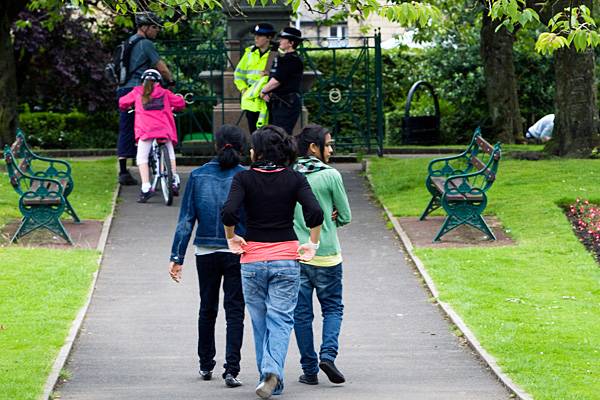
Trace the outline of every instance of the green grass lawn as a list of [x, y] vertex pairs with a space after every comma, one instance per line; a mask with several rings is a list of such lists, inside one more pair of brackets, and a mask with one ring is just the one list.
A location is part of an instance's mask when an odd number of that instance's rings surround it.
[[[40, 395], [55, 358], [63, 344], [72, 322], [84, 302], [90, 286], [92, 277], [97, 268], [99, 253], [95, 250], [62, 250], [8, 246], [0, 248], [0, 399], [37, 399]], [[81, 219], [105, 219], [110, 212], [112, 199], [116, 184], [116, 167], [114, 158], [93, 161], [72, 161], [75, 189], [69, 198]], [[18, 197], [9, 184], [7, 174], [3, 171], [0, 177], [0, 227], [12, 218], [19, 218]]]
[[[416, 253], [424, 263], [439, 289], [441, 300], [450, 303], [476, 335], [484, 347], [496, 357], [503, 370], [537, 400], [600, 399], [600, 267], [575, 236], [560, 206], [573, 202], [578, 196], [600, 204], [600, 160], [567, 160], [557, 159], [544, 161], [503, 160], [500, 165], [497, 181], [490, 190], [487, 213], [496, 215], [516, 242], [515, 246], [487, 248], [433, 249], [417, 248]], [[370, 172], [377, 197], [397, 216], [420, 216], [430, 197], [424, 185], [429, 159], [371, 159]]]

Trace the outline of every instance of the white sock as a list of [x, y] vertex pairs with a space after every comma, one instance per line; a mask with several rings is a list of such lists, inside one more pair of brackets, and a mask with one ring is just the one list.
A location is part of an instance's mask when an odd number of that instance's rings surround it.
[[149, 183], [142, 183], [141, 190], [145, 193], [149, 191], [151, 187], [151, 184]]
[[179, 183], [180, 185], [180, 178], [178, 174], [176, 173], [173, 174], [174, 182], [174, 183], [178, 185]]

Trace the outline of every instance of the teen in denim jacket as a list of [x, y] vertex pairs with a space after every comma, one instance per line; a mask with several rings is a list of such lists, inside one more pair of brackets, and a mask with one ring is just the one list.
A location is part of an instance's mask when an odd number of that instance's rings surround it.
[[[187, 246], [195, 224], [198, 223], [194, 241], [200, 292], [200, 309], [198, 323], [198, 353], [200, 365], [200, 375], [205, 380], [212, 379], [212, 371], [216, 363], [214, 359], [216, 353], [215, 346], [214, 328], [218, 310], [221, 281], [223, 278], [224, 304], [227, 324], [226, 341], [226, 352], [223, 377], [227, 386], [232, 387], [240, 386], [241, 382], [237, 379], [240, 369], [240, 352], [243, 337], [244, 303], [240, 270], [240, 256], [231, 252], [228, 248], [221, 218], [221, 209], [228, 195], [234, 175], [245, 170], [239, 163], [245, 136], [243, 131], [237, 127], [225, 124], [215, 134], [217, 157], [208, 163], [192, 171], [186, 187], [171, 252], [170, 274], [173, 280], [179, 282]], [[240, 235], [246, 234], [243, 216], [236, 225], [235, 232]]]

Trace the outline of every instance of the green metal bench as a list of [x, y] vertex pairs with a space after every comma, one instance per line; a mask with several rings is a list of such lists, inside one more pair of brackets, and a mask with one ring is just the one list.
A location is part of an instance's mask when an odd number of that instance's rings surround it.
[[434, 159], [428, 164], [428, 175], [426, 181], [426, 186], [432, 197], [430, 201], [420, 218], [422, 221], [433, 211], [441, 207], [446, 211], [447, 217], [433, 241], [439, 241], [442, 236], [461, 225], [469, 225], [483, 232], [492, 240], [496, 239], [493, 233], [482, 216], [487, 204], [487, 192], [495, 181], [499, 162], [501, 157], [501, 147], [499, 142], [493, 146], [481, 137], [480, 129], [477, 128], [469, 145], [465, 151], [458, 155]]
[[14, 189], [19, 195], [19, 208], [23, 216], [21, 223], [10, 242], [16, 242], [22, 237], [40, 228], [45, 228], [65, 239], [68, 243], [73, 244], [71, 237], [65, 229], [60, 219], [62, 214], [66, 211], [67, 202], [64, 195], [65, 189], [58, 180], [40, 176], [31, 175], [25, 172], [29, 170], [29, 161], [25, 158], [17, 165], [16, 158], [7, 144], [4, 150], [4, 158], [9, 176], [10, 182]]
[[23, 159], [27, 161], [24, 166], [28, 169], [22, 171], [27, 174], [38, 177], [54, 179], [60, 182], [64, 190], [63, 196], [66, 202], [66, 211], [73, 219], [74, 223], [80, 223], [80, 219], [68, 199], [74, 188], [74, 183], [70, 164], [66, 161], [58, 159], [45, 157], [40, 156], [33, 152], [27, 144], [24, 133], [21, 129], [17, 129], [16, 138], [11, 147], [12, 154], [18, 159]]

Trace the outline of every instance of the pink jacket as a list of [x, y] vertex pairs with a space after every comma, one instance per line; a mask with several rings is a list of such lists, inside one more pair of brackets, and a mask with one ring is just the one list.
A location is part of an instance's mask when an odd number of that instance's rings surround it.
[[136, 142], [141, 139], [144, 140], [150, 140], [156, 138], [169, 138], [173, 144], [177, 144], [177, 133], [174, 119], [172, 111], [179, 111], [185, 109], [185, 103], [184, 99], [155, 83], [154, 89], [147, 104], [143, 106], [142, 102], [143, 86], [135, 86], [132, 91], [119, 99], [119, 107], [121, 111], [126, 111], [133, 105], [135, 105], [135, 118], [134, 129]]

